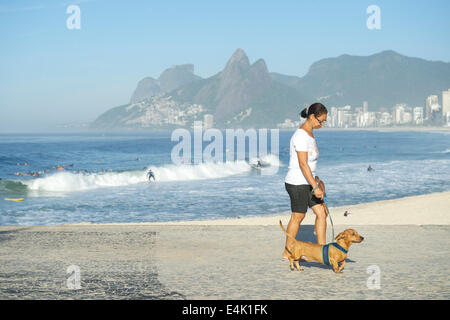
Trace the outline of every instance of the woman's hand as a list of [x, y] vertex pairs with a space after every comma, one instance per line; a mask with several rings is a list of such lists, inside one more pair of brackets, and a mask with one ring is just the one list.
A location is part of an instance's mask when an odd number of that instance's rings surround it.
[[324, 196], [324, 194], [320, 187], [318, 187], [318, 188], [314, 190], [314, 196], [319, 199], [323, 200]]

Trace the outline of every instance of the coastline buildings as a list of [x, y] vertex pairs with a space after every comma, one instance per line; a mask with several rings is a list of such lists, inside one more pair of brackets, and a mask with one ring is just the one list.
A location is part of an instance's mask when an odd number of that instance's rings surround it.
[[[440, 104], [438, 95], [429, 95], [425, 100], [425, 108], [421, 106], [410, 106], [404, 103], [396, 104], [392, 107], [378, 107], [378, 111], [370, 111], [368, 102], [363, 100], [360, 106], [345, 105], [341, 106], [329, 106], [328, 120], [324, 126], [334, 128], [355, 128], [398, 126], [445, 125], [450, 126], [450, 89], [442, 92], [442, 108]], [[126, 111], [136, 116], [127, 119], [126, 124], [144, 127], [171, 125], [178, 125], [185, 126], [202, 119], [206, 130], [214, 127], [214, 116], [202, 105], [189, 103], [179, 104], [169, 97], [157, 96], [126, 106]], [[281, 129], [289, 129], [297, 127], [301, 124], [301, 119], [286, 119], [276, 126]], [[250, 115], [252, 110], [248, 108], [234, 117], [234, 121], [241, 121]]]
[[450, 127], [450, 87], [447, 91], [443, 91], [442, 94], [442, 114], [444, 121], [448, 127], [449, 125]]
[[204, 129], [208, 129], [213, 128], [214, 118], [212, 114], [205, 114], [203, 119]]
[[301, 123], [301, 121], [293, 121], [290, 119], [284, 119], [286, 120], [282, 123], [278, 123], [277, 126], [280, 129], [289, 129], [297, 127], [299, 127]]
[[426, 115], [425, 119], [431, 119], [431, 109], [433, 105], [438, 104], [438, 96], [436, 95], [431, 95], [426, 98]]
[[[376, 112], [369, 112], [369, 105], [367, 101], [362, 101], [362, 106], [353, 107], [350, 105], [340, 106], [333, 106], [329, 107], [328, 120], [325, 126], [333, 128], [347, 128], [354, 127], [358, 128], [371, 127], [402, 126], [444, 125], [445, 126], [450, 126], [450, 89], [442, 92], [442, 108], [439, 104], [439, 97], [436, 95], [430, 95], [425, 100], [425, 107], [421, 106], [410, 106], [404, 103], [395, 104], [392, 108], [381, 108]], [[279, 128], [292, 128], [298, 125], [298, 121], [286, 119], [284, 123], [278, 125]]]
[[424, 121], [424, 115], [423, 108], [421, 107], [415, 107], [413, 110], [413, 120], [414, 124], [418, 125], [422, 125]]
[[424, 108], [419, 106], [415, 107], [411, 107], [405, 104], [397, 104], [392, 108], [392, 112], [388, 112], [387, 108], [382, 108], [377, 112], [371, 112], [369, 111], [367, 102], [364, 102], [362, 107], [358, 107], [354, 108], [348, 105], [341, 107], [331, 107], [328, 117], [329, 120], [327, 126], [335, 128], [344, 128], [355, 127], [359, 128], [370, 127], [382, 127], [396, 125], [423, 125], [424, 121]]
[[[400, 103], [393, 106], [389, 112], [389, 108], [380, 108], [377, 112], [369, 111], [369, 105], [367, 101], [362, 101], [362, 106], [354, 107], [350, 105], [340, 106], [332, 106], [329, 108], [328, 119], [326, 126], [332, 128], [349, 128], [354, 127], [358, 128], [373, 127], [402, 126], [443, 125], [450, 126], [450, 89], [442, 92], [442, 109], [438, 102], [438, 96], [434, 95], [428, 96], [425, 101], [425, 107], [419, 106], [410, 106], [404, 103]], [[279, 123], [277, 127], [287, 129], [299, 126], [299, 121], [289, 119], [285, 119], [284, 123]]]

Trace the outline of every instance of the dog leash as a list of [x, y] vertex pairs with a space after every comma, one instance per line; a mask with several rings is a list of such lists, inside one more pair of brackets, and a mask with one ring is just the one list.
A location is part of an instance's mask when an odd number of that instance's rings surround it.
[[[324, 195], [323, 201], [324, 201], [323, 203], [325, 207], [327, 216], [329, 217], [332, 228], [332, 238], [334, 241], [334, 227], [330, 212], [329, 211], [329, 210], [326, 203], [326, 192]], [[312, 191], [313, 196], [314, 195], [314, 191], [321, 186], [319, 184], [318, 182], [317, 185]]]
[[332, 240], [336, 239], [335, 238], [334, 233], [334, 227], [330, 212], [329, 212], [326, 202], [326, 196], [324, 196], [324, 203], [327, 213], [328, 217], [329, 217], [332, 228]]

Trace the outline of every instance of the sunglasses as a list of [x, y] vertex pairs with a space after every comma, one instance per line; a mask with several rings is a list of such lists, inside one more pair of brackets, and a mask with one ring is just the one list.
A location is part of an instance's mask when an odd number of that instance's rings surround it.
[[318, 121], [320, 125], [324, 125], [322, 124], [326, 122], [326, 120], [321, 120], [323, 121], [319, 120], [315, 115], [316, 120]]

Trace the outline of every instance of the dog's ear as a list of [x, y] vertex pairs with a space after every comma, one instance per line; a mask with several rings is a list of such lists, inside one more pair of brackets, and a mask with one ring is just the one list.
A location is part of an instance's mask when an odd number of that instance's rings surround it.
[[336, 237], [335, 240], [339, 240], [345, 238], [345, 232], [343, 232], [339, 233]]

